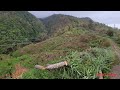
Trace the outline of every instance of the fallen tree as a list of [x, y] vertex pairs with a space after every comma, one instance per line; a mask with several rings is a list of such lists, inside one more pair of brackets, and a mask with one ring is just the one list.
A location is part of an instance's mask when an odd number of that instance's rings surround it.
[[[56, 69], [61, 67], [68, 66], [68, 62], [66, 61], [62, 61], [64, 62], [60, 62], [55, 64], [48, 64], [47, 66], [35, 65], [36, 70], [37, 69], [44, 70], [49, 70]], [[99, 79], [103, 79], [103, 74], [101, 70], [100, 70], [98, 74]]]
[[37, 69], [46, 70], [44, 69], [49, 70], [54, 69], [66, 66], [68, 65], [68, 62], [66, 61], [62, 61], [64, 62], [60, 62], [55, 64], [50, 64], [46, 66], [36, 65], [35, 66], [36, 70]]

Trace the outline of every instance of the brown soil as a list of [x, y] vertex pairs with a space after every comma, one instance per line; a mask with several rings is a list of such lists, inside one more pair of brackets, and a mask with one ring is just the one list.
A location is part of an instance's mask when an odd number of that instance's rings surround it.
[[20, 66], [20, 64], [17, 64], [15, 67], [16, 70], [15, 71], [12, 75], [12, 78], [15, 79], [20, 79], [22, 77], [23, 73], [24, 73], [29, 70], [25, 68]]

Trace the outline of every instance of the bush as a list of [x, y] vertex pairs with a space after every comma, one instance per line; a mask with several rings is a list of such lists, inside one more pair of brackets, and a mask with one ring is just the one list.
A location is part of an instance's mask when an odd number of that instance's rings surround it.
[[20, 52], [18, 50], [12, 53], [13, 58], [14, 57], [18, 57], [21, 56]]
[[107, 33], [108, 36], [112, 37], [114, 34], [115, 33], [111, 30], [108, 30]]
[[101, 41], [101, 46], [103, 47], [107, 47], [111, 46], [111, 44], [109, 40], [107, 39], [103, 39], [102, 43]]

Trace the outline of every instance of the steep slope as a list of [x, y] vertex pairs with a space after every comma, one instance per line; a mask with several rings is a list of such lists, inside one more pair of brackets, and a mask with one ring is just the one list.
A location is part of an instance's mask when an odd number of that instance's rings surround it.
[[[109, 27], [99, 23], [95, 22], [89, 18], [77, 18], [72, 16], [64, 15], [58, 14], [60, 15], [53, 15], [44, 19], [40, 19], [44, 24], [46, 27], [48, 32], [49, 38], [41, 42], [35, 44], [31, 44], [19, 49], [11, 54], [11, 56], [6, 59], [5, 60], [1, 59], [0, 69], [0, 76], [7, 78], [11, 78], [9, 77], [15, 78], [10, 75], [15, 75], [15, 77], [22, 76], [21, 77], [21, 78], [26, 79], [26, 78], [33, 79], [52, 79], [60, 78], [65, 79], [94, 79], [98, 78], [97, 73], [98, 75], [101, 70], [104, 74], [110, 72], [112, 66], [117, 59], [116, 55], [113, 51], [112, 45], [110, 40], [116, 40], [116, 42], [119, 42], [118, 33], [120, 31], [114, 31], [115, 29]], [[55, 70], [37, 70], [33, 67], [37, 64], [42, 65], [46, 65], [66, 60], [69, 62], [69, 66]], [[22, 71], [18, 69], [18, 67], [27, 70], [23, 75]], [[14, 73], [19, 72], [17, 71], [21, 71], [19, 75]], [[8, 75], [7, 77], [4, 75]], [[103, 78], [107, 78], [109, 77], [105, 77]]]
[[5, 52], [6, 52], [6, 49], [12, 47], [11, 43], [12, 45], [13, 43], [13, 46], [17, 44], [15, 43], [29, 42], [33, 39], [40, 38], [45, 35], [46, 35], [45, 27], [41, 21], [31, 14], [29, 12], [25, 11], [0, 11], [0, 53]]
[[[101, 70], [105, 73], [108, 72], [111, 66], [111, 65], [116, 59], [111, 49], [111, 44], [107, 38], [97, 35], [93, 34], [95, 33], [88, 32], [88, 30], [79, 30], [73, 29], [75, 30], [66, 31], [65, 33], [58, 36], [52, 37], [46, 40], [36, 44], [31, 44], [22, 48], [18, 50], [11, 55], [14, 57], [19, 57], [22, 59], [19, 59], [21, 63], [21, 65], [27, 61], [27, 58], [21, 58], [25, 56], [23, 55], [27, 55], [33, 60], [29, 62], [29, 64], [25, 63], [28, 65], [27, 68], [29, 68], [29, 71], [25, 73], [22, 77], [23, 78], [47, 78], [49, 79], [54, 78], [52, 79], [57, 78], [78, 79], [78, 78], [85, 79], [85, 78], [92, 79], [99, 78], [95, 75], [100, 72], [98, 71]], [[33, 69], [34, 65], [38, 64], [39, 65], [45, 65], [62, 61], [65, 61], [63, 60], [67, 60], [72, 66], [61, 69], [50, 71], [45, 71]], [[29, 65], [32, 67], [28, 67]]]
[[[94, 79], [99, 77], [95, 75], [98, 74], [100, 70], [104, 73], [109, 73], [113, 63], [117, 60], [114, 52], [112, 52], [112, 46], [110, 40], [107, 38], [111, 38], [113, 33], [114, 29], [107, 26], [103, 24], [95, 22], [89, 18], [77, 18], [72, 16], [64, 15], [60, 15], [62, 14], [58, 15], [53, 15], [44, 19], [39, 19], [43, 21], [46, 26], [49, 36], [53, 36], [48, 39], [39, 43], [29, 45], [13, 53], [13, 57], [21, 57], [24, 55], [28, 55], [33, 59], [35, 63], [30, 64], [34, 67], [35, 64], [45, 65], [65, 60], [68, 60], [75, 69], [75, 72], [71, 67], [66, 68], [68, 69], [49, 72], [49, 71], [42, 72], [43, 71], [40, 72], [31, 68], [29, 72], [24, 75], [23, 78], [70, 78], [83, 78], [85, 79], [90, 78]], [[46, 77], [42, 76], [41, 72], [42, 73], [45, 73], [43, 74], [48, 76]], [[80, 64], [79, 60], [83, 60]], [[76, 73], [76, 70], [77, 66], [78, 68]], [[29, 76], [31, 75], [31, 72], [33, 76]], [[107, 78], [109, 77], [105, 77], [103, 78]]]
[[53, 15], [43, 19], [39, 19], [42, 20], [44, 24], [45, 24], [48, 31], [48, 34], [52, 36], [57, 36], [64, 33], [65, 32], [71, 29], [85, 29], [95, 33], [104, 34], [106, 34], [107, 31], [113, 28], [107, 26], [104, 24], [93, 21], [91, 18], [87, 17], [83, 18], [79, 18], [68, 15], [56, 14]]
[[43, 21], [46, 26], [47, 30], [48, 28], [48, 33], [49, 35], [53, 35], [53, 37], [55, 33], [56, 35], [56, 36], [65, 32], [65, 30], [68, 30], [72, 28], [72, 27], [76, 27], [78, 25], [83, 23], [79, 23], [79, 18], [78, 18], [71, 16], [59, 14], [55, 14], [53, 15], [43, 19], [42, 21]]

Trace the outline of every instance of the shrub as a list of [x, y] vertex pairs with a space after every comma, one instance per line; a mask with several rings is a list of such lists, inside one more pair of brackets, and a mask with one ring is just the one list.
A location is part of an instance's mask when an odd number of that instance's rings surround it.
[[13, 58], [14, 57], [18, 57], [21, 56], [20, 52], [18, 50], [12, 53]]
[[107, 47], [111, 46], [111, 44], [109, 40], [107, 39], [103, 39], [102, 43], [101, 41], [101, 46], [103, 47]]
[[111, 37], [115, 34], [114, 33], [112, 30], [108, 30], [106, 34]]

